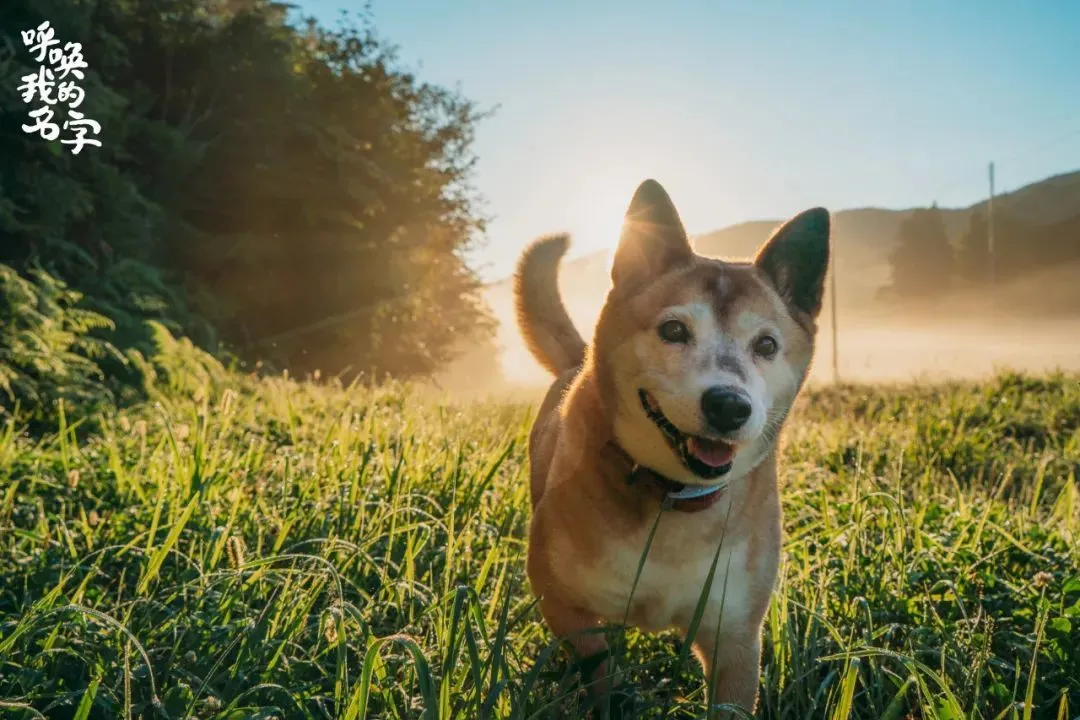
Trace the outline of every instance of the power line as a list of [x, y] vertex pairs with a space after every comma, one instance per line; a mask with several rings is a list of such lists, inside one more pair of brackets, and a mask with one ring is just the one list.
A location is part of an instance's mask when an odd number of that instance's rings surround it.
[[[996, 161], [998, 165], [1005, 164], [1021, 158], [1025, 158], [1058, 145], [1068, 140], [1080, 135], [1080, 127], [1075, 127], [1063, 134], [1054, 137], [1048, 140], [1042, 140], [1038, 143], [1020, 151], [1004, 156], [1004, 161], [1000, 158]], [[943, 192], [948, 191], [969, 183], [974, 174], [974, 167], [963, 172], [965, 180], [961, 181], [958, 175], [954, 180], [950, 180], [938, 187], [929, 197], [939, 197]], [[1074, 120], [1076, 125], [1080, 125], [1080, 116]], [[1038, 182], [1037, 179], [1031, 182]]]

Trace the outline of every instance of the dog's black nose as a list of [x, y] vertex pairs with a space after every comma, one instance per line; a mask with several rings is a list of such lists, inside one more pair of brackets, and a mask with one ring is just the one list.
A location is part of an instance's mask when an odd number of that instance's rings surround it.
[[720, 432], [732, 432], [743, 426], [749, 418], [752, 412], [752, 406], [746, 395], [740, 391], [730, 387], [718, 386], [710, 388], [704, 392], [701, 401], [702, 410], [706, 419], [713, 428]]

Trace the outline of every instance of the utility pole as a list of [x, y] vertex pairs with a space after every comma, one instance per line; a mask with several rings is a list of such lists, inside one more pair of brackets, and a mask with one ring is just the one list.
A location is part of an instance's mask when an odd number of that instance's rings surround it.
[[994, 208], [994, 196], [995, 192], [994, 183], [994, 162], [989, 162], [989, 194], [987, 214], [988, 267], [988, 273], [991, 315], [995, 310], [995, 299], [996, 295], [995, 278], [996, 273], [995, 262]]
[[838, 384], [839, 380], [838, 365], [838, 338], [837, 315], [837, 261], [834, 255], [830, 274], [831, 276], [830, 284], [831, 290], [831, 315], [832, 337], [832, 366], [833, 380], [834, 384]]

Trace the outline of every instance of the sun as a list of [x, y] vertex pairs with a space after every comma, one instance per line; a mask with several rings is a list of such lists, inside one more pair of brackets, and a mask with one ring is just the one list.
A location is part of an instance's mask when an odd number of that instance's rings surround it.
[[574, 202], [570, 215], [570, 221], [567, 228], [571, 235], [575, 255], [583, 255], [601, 252], [607, 256], [608, 272], [619, 239], [625, 213], [633, 187], [628, 194], [620, 182], [601, 187], [592, 187]]

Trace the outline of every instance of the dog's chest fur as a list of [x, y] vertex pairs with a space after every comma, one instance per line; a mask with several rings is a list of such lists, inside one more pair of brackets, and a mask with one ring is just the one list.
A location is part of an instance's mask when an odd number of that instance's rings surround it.
[[[610, 623], [621, 623], [625, 617], [629, 624], [652, 632], [674, 627], [686, 628], [692, 621], [715, 558], [716, 566], [701, 624], [705, 628], [741, 628], [757, 624], [772, 588], [779, 560], [779, 528], [758, 527], [752, 530], [762, 537], [754, 537], [728, 514], [728, 502], [722, 502], [700, 513], [665, 512], [661, 518], [635, 589], [634, 583], [652, 524], [633, 534], [605, 537], [599, 550], [589, 554], [596, 560], [588, 566], [568, 564], [573, 570], [561, 580], [572, 587], [584, 605]], [[571, 536], [564, 536], [554, 549], [558, 556], [581, 556], [572, 546]], [[722, 529], [726, 520], [729, 527], [725, 534]]]

